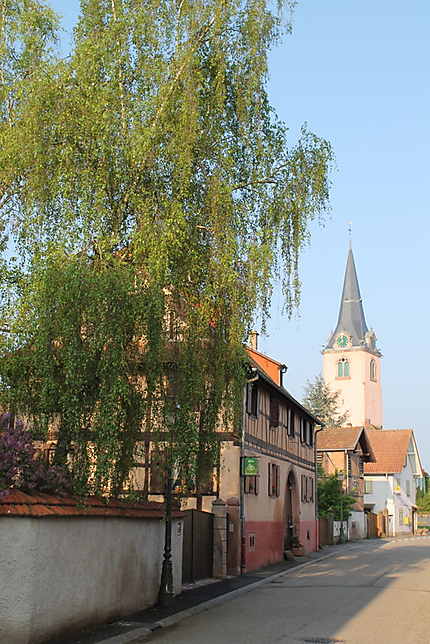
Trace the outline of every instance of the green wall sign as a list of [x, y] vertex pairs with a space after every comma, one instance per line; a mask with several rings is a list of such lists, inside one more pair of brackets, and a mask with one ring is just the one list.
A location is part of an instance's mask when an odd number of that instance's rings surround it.
[[242, 476], [256, 476], [259, 472], [259, 461], [258, 457], [242, 457]]

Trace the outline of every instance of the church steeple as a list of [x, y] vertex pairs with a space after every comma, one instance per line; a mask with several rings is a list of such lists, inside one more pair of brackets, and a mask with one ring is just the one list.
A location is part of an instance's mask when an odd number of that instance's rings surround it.
[[352, 249], [350, 246], [348, 254], [338, 320], [336, 328], [323, 352], [323, 376], [326, 383], [332, 391], [339, 391], [339, 413], [347, 413], [348, 422], [354, 426], [367, 426], [382, 427], [381, 354], [376, 346], [376, 337], [374, 332], [367, 327]]
[[365, 318], [352, 248], [350, 246], [348, 254], [338, 320], [336, 328], [327, 344], [327, 348], [334, 348], [337, 339], [340, 334], [345, 334], [348, 338], [350, 346], [358, 347], [367, 345], [374, 350], [374, 334], [368, 330]]

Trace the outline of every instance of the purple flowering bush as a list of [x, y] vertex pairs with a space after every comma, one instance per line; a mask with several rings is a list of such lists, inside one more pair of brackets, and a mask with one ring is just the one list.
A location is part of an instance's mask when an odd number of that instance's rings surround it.
[[61, 494], [71, 491], [71, 481], [69, 472], [66, 468], [48, 464], [35, 450], [31, 433], [24, 428], [21, 420], [14, 423], [0, 424], [0, 494], [5, 494], [8, 489], [12, 488], [31, 493], [36, 491]]

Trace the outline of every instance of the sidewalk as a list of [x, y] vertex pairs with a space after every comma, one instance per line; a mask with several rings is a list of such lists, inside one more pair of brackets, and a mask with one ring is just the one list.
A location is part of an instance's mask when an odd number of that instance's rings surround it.
[[289, 571], [335, 555], [341, 550], [355, 547], [350, 543], [340, 545], [328, 546], [318, 552], [276, 564], [260, 570], [251, 572], [245, 575], [216, 581], [208, 579], [206, 584], [199, 583], [184, 591], [172, 600], [167, 608], [154, 607], [111, 623], [94, 628], [82, 631], [69, 637], [63, 636], [59, 639], [50, 640], [48, 644], [124, 644], [135, 642], [149, 636], [154, 631], [171, 625], [191, 615], [208, 609], [212, 606], [225, 601], [244, 592], [248, 592], [268, 579], [282, 575]]

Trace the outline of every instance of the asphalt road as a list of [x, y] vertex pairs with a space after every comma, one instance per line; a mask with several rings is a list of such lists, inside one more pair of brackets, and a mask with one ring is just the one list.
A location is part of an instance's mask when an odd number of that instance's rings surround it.
[[326, 644], [333, 642], [343, 642], [350, 644], [430, 644], [430, 537], [417, 537], [390, 542], [368, 541], [348, 546], [334, 557], [310, 565], [277, 578], [249, 592], [200, 614], [189, 618], [170, 628], [154, 633], [150, 639], [142, 641], [160, 644], [291, 644], [303, 643]]

